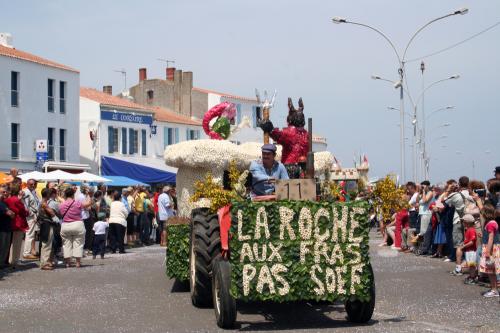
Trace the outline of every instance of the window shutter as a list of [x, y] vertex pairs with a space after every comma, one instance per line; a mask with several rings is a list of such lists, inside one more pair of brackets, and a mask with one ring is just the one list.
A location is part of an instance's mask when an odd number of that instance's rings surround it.
[[179, 143], [179, 128], [175, 128], [175, 143]]
[[146, 146], [147, 138], [147, 134], [145, 129], [142, 129], [141, 132], [141, 152], [143, 156], [146, 156], [147, 154], [147, 144]]
[[190, 131], [188, 127], [186, 130], [186, 140], [191, 140], [190, 135]]
[[129, 154], [134, 154], [134, 131], [131, 127], [129, 130]]
[[122, 154], [127, 154], [127, 130], [126, 128], [122, 128], [121, 130], [122, 140]]
[[236, 121], [236, 125], [239, 125], [241, 122], [242, 111], [241, 110], [241, 104], [237, 104], [237, 105], [236, 109], [237, 107]]
[[167, 127], [163, 127], [163, 147], [166, 148], [164, 147], [168, 146], [169, 136], [170, 132], [169, 134], [169, 128]]
[[113, 128], [112, 126], [108, 126], [108, 153], [113, 153], [114, 143]]
[[255, 106], [252, 106], [252, 111], [253, 127], [256, 128], [257, 126], [257, 111]]
[[196, 130], [196, 139], [199, 140], [200, 138], [200, 130]]

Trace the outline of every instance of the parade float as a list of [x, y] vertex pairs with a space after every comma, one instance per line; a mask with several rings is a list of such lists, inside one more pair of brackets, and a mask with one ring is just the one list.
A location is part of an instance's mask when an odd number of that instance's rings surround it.
[[371, 319], [375, 302], [375, 283], [368, 252], [368, 204], [363, 201], [339, 202], [332, 197], [329, 176], [334, 158], [330, 152], [313, 153], [311, 147], [311, 119], [306, 131], [303, 110], [303, 102], [299, 99], [299, 108], [295, 109], [290, 98], [286, 128], [276, 129], [270, 120], [270, 111], [275, 99], [266, 98], [261, 102], [258, 93], [257, 98], [263, 110], [263, 118], [260, 125], [264, 133], [264, 143], [269, 143], [270, 139], [279, 144], [276, 159], [283, 162], [292, 179], [277, 181], [275, 195], [260, 197], [249, 196], [249, 166], [251, 161], [261, 158], [261, 143], [234, 144], [228, 141], [231, 135], [230, 121], [234, 115], [234, 105], [227, 102], [219, 104], [207, 112], [203, 121], [205, 131], [211, 139], [184, 142], [170, 146], [165, 151], [166, 164], [177, 168], [178, 216], [174, 218], [175, 223], [168, 223], [167, 275], [178, 280], [189, 280], [192, 303], [198, 307], [214, 307], [218, 327], [232, 328], [236, 320], [236, 300], [285, 302], [306, 300], [333, 302], [343, 300], [349, 321], [361, 323]]

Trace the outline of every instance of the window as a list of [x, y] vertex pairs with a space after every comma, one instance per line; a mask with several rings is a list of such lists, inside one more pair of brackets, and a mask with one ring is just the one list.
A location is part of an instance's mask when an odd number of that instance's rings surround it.
[[257, 127], [259, 122], [261, 121], [262, 117], [261, 112], [261, 108], [259, 107], [253, 106], [252, 109], [253, 127], [255, 128]]
[[115, 128], [111, 126], [108, 126], [108, 151], [109, 153], [113, 153], [118, 152], [118, 128]]
[[65, 114], [66, 112], [66, 82], [62, 81], [60, 81], [59, 84], [59, 92], [60, 96], [59, 105], [60, 112], [61, 114]]
[[200, 137], [200, 132], [199, 130], [195, 130], [187, 129], [186, 132], [186, 139], [189, 140], [198, 140]]
[[174, 144], [179, 142], [179, 129], [177, 128], [173, 128], [165, 127], [164, 130], [164, 146], [166, 146]]
[[61, 161], [66, 161], [66, 130], [64, 129], [60, 129], [59, 134], [59, 150], [60, 154], [59, 159]]
[[138, 153], [138, 131], [133, 129], [129, 129], [129, 154], [133, 154]]
[[154, 96], [154, 91], [152, 90], [148, 90], [147, 93], [147, 98], [148, 102], [151, 102], [153, 100]]
[[11, 159], [19, 159], [19, 151], [20, 141], [19, 143], [20, 135], [20, 125], [12, 122], [11, 127]]
[[50, 112], [54, 112], [54, 91], [55, 89], [54, 84], [54, 80], [52, 79], [48, 79], [48, 111]]
[[146, 140], [147, 138], [146, 131], [147, 130], [143, 129], [141, 131], [141, 154], [144, 156], [148, 155], [147, 154]]
[[11, 106], [14, 107], [18, 107], [19, 105], [19, 91], [20, 77], [19, 72], [16, 72], [12, 71], [11, 74]]
[[126, 155], [127, 153], [127, 128], [122, 128], [121, 131], [121, 143], [122, 145], [121, 150], [122, 154]]
[[48, 159], [49, 161], [53, 161], [54, 159], [54, 153], [55, 135], [55, 128], [48, 128], [48, 135], [47, 139], [48, 151]]

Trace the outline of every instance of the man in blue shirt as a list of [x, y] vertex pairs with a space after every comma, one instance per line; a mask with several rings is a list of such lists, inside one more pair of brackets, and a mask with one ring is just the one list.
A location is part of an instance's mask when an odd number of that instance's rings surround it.
[[166, 226], [167, 220], [171, 217], [175, 215], [173, 201], [170, 195], [172, 194], [173, 188], [169, 186], [163, 186], [163, 193], [159, 195], [158, 200], [158, 216], [159, 216], [157, 237], [160, 236], [160, 242], [156, 241], [162, 246], [166, 246]]
[[284, 166], [281, 162], [275, 161], [276, 151], [276, 146], [273, 144], [266, 144], [262, 146], [262, 159], [251, 163], [249, 171], [252, 173], [252, 194], [257, 196], [274, 194], [275, 188], [275, 181], [278, 179], [289, 179], [288, 174]]

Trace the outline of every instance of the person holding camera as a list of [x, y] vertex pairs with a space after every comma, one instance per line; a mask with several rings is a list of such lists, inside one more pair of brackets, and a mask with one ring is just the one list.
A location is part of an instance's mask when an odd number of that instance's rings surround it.
[[[427, 255], [430, 249], [432, 234], [432, 228], [431, 224], [432, 212], [429, 207], [434, 201], [434, 193], [431, 189], [429, 180], [425, 180], [419, 185], [421, 185], [418, 196], [419, 209], [420, 227], [418, 234], [418, 237], [423, 240], [420, 248], [417, 252], [418, 255]], [[430, 227], [430, 233], [428, 232]]]

